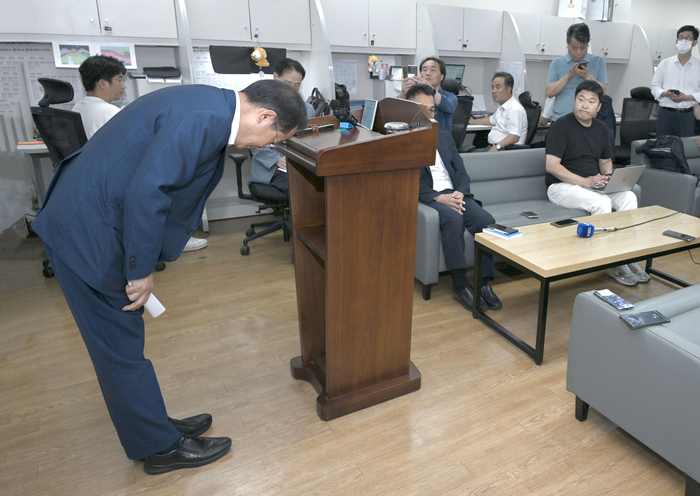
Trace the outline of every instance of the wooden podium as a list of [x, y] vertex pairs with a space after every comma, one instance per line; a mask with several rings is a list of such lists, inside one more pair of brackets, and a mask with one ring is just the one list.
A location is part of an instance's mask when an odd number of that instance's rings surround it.
[[[292, 138], [278, 147], [288, 160], [289, 179], [301, 348], [301, 355], [291, 360], [292, 377], [309, 381], [318, 392], [317, 413], [322, 420], [329, 420], [419, 389], [421, 374], [410, 359], [419, 177], [419, 168], [436, 162], [437, 126], [423, 107], [413, 102], [389, 98], [379, 102], [373, 131], [357, 127], [339, 131], [339, 121], [333, 116], [311, 119], [312, 124], [334, 123], [334, 130]], [[384, 123], [392, 121], [420, 124], [418, 129], [385, 136]]]

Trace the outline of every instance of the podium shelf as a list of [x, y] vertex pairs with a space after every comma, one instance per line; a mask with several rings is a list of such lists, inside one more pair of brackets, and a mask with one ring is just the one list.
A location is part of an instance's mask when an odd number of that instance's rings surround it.
[[326, 260], [326, 232], [325, 225], [316, 225], [314, 226], [298, 227], [296, 230], [297, 237], [303, 243], [325, 262]]

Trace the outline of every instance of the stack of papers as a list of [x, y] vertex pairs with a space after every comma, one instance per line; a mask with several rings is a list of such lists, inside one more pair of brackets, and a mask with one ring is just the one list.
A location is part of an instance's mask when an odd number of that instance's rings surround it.
[[484, 228], [482, 232], [505, 239], [510, 239], [519, 237], [523, 235], [523, 233], [519, 231], [509, 234], [505, 234], [502, 232], [493, 230], [488, 228]]

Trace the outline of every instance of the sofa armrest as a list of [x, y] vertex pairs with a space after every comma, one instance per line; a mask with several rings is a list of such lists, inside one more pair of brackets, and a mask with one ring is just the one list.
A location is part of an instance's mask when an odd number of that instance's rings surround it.
[[641, 207], [657, 205], [692, 215], [694, 206], [697, 181], [694, 176], [688, 175], [647, 167], [644, 171], [638, 183], [642, 189], [641, 198]]
[[[678, 468], [696, 480], [700, 477], [700, 466], [696, 463], [700, 456], [700, 431], [697, 427], [697, 412], [700, 407], [700, 397], [696, 394], [700, 385], [700, 361], [697, 344], [674, 333], [674, 317], [670, 324], [632, 330], [618, 317], [621, 313], [589, 292], [578, 294], [575, 300], [568, 351], [567, 389]], [[677, 298], [684, 298], [682, 289], [674, 292]], [[664, 313], [664, 303], [658, 300], [660, 312]], [[697, 291], [691, 291], [692, 295], [697, 305]]]
[[434, 209], [418, 202], [418, 210], [416, 247], [415, 278], [424, 285], [437, 284], [439, 277], [439, 267], [440, 229], [439, 216], [438, 212]]

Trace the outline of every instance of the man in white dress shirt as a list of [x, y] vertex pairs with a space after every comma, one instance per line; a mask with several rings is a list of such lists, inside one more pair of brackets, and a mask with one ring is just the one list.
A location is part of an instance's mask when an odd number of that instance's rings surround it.
[[524, 144], [527, 136], [527, 130], [528, 124], [526, 110], [512, 94], [514, 82], [513, 76], [505, 72], [498, 72], [493, 76], [491, 88], [493, 100], [499, 105], [493, 116], [479, 119], [470, 119], [470, 124], [494, 126], [488, 136], [489, 147], [487, 151], [492, 152], [499, 151], [512, 144]]
[[[83, 85], [86, 91], [86, 97], [75, 105], [72, 110], [81, 114], [83, 125], [88, 140], [108, 121], [119, 112], [120, 108], [111, 103], [120, 100], [126, 87], [124, 80], [126, 69], [124, 63], [112, 57], [100, 55], [87, 58], [80, 66], [79, 70]], [[194, 251], [208, 247], [208, 240], [191, 237], [183, 251]]]
[[691, 49], [698, 44], [698, 28], [686, 24], [677, 31], [677, 41], [676, 46], [679, 53], [660, 62], [652, 80], [651, 87], [652, 94], [659, 102], [660, 106], [656, 126], [656, 136], [671, 135], [685, 137], [694, 135], [695, 119], [692, 108], [700, 102], [700, 60], [692, 56]]

